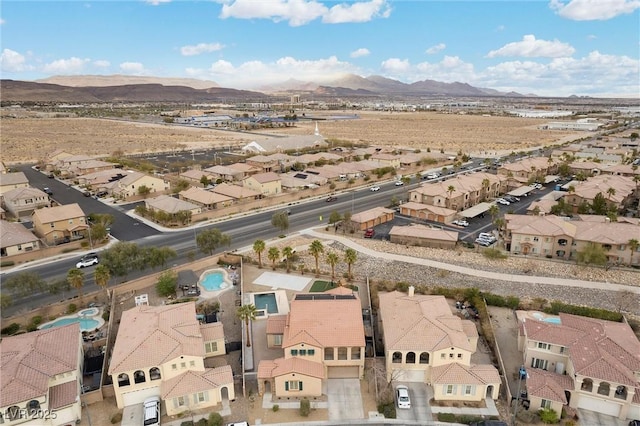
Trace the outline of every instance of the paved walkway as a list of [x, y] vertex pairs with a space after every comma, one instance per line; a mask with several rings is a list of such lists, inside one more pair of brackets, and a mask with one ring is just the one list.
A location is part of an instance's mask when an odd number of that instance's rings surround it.
[[481, 416], [485, 417], [490, 416], [499, 416], [499, 413], [495, 405], [495, 402], [490, 398], [486, 398], [486, 408], [456, 407], [445, 407], [431, 406], [432, 413], [452, 413], [456, 415], [466, 415]]
[[411, 263], [458, 273], [470, 276], [482, 277], [487, 279], [527, 284], [542, 284], [558, 286], [567, 286], [571, 287], [621, 291], [625, 290], [640, 294], [640, 287], [630, 286], [605, 282], [579, 280], [568, 278], [562, 278], [538, 276], [510, 274], [475, 269], [428, 259], [375, 251], [363, 246], [352, 240], [336, 235], [329, 235], [309, 229], [301, 231], [301, 234], [324, 240], [335, 240], [348, 247], [352, 248], [373, 258], [382, 258], [402, 262]]

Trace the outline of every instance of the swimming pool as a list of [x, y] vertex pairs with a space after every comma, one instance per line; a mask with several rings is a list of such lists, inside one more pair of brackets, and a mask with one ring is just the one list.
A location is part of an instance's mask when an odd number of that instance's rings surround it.
[[253, 294], [254, 304], [257, 310], [266, 310], [268, 314], [275, 314], [279, 313], [275, 293], [262, 293], [258, 294]]
[[203, 287], [207, 291], [211, 292], [213, 291], [217, 291], [228, 288], [230, 284], [227, 278], [226, 271], [218, 269], [208, 270], [203, 273], [199, 281], [199, 285]]
[[46, 329], [63, 326], [75, 323], [79, 323], [81, 332], [88, 331], [92, 331], [97, 329], [104, 325], [104, 320], [99, 316], [100, 312], [100, 308], [88, 308], [80, 311], [73, 315], [65, 316], [38, 326], [38, 329]]
[[561, 324], [561, 320], [559, 317], [547, 316], [546, 315], [539, 312], [535, 312], [531, 313], [532, 318], [533, 317], [537, 320], [545, 322], [552, 324], [559, 325]]

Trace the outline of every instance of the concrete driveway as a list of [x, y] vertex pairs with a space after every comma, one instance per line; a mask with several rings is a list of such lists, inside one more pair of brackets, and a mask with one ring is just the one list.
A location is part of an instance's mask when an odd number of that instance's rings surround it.
[[628, 420], [621, 420], [612, 416], [602, 414], [592, 411], [582, 409], [578, 409], [579, 423], [582, 426], [594, 425], [605, 426], [627, 426], [629, 422]]
[[329, 420], [335, 421], [357, 419], [363, 419], [364, 415], [360, 385], [359, 379], [327, 379], [327, 388], [328, 406]]
[[433, 418], [429, 400], [433, 397], [431, 388], [424, 383], [412, 382], [394, 382], [394, 390], [396, 385], [406, 385], [409, 389], [409, 394], [411, 402], [411, 409], [398, 409], [396, 406], [396, 418], [401, 420], [412, 421], [425, 422], [424, 424], [428, 424], [427, 422], [432, 422]]

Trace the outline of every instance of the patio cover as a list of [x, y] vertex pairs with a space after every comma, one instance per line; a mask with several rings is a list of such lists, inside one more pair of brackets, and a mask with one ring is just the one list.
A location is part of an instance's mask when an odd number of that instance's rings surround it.
[[535, 189], [531, 186], [522, 186], [520, 187], [515, 189], [507, 193], [507, 195], [511, 195], [517, 197], [519, 197], [529, 193]]
[[460, 215], [466, 218], [472, 218], [484, 213], [489, 210], [489, 208], [494, 204], [486, 202], [482, 202], [470, 208], [460, 212]]

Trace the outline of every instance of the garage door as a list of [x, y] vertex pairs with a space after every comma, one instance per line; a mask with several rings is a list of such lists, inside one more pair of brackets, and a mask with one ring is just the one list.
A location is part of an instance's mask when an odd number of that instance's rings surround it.
[[394, 370], [392, 374], [393, 380], [401, 381], [406, 382], [420, 382], [425, 383], [425, 370]]
[[359, 367], [355, 367], [349, 366], [350, 367], [345, 367], [339, 366], [341, 367], [328, 367], [328, 378], [359, 378]]
[[609, 415], [611, 416], [618, 417], [620, 412], [621, 405], [611, 402], [596, 398], [588, 397], [581, 395], [578, 404], [578, 408], [596, 412]]
[[145, 389], [136, 391], [128, 392], [122, 394], [123, 400], [123, 405], [126, 406], [138, 404], [142, 404], [146, 398], [153, 396], [160, 396], [161, 392], [159, 386], [149, 388]]

